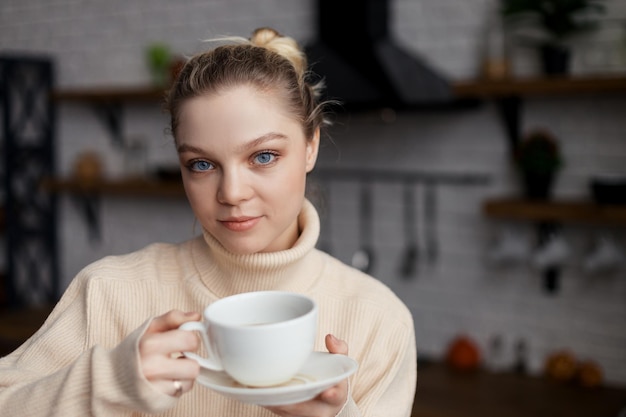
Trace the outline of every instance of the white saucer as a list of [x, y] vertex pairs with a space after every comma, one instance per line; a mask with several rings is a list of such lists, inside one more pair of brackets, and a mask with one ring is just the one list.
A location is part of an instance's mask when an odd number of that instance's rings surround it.
[[217, 392], [245, 403], [267, 406], [292, 404], [310, 400], [323, 391], [335, 385], [355, 372], [358, 367], [357, 362], [347, 356], [322, 352], [314, 352], [295, 378], [286, 383], [278, 386], [258, 388], [242, 386], [225, 373], [213, 371], [203, 368], [196, 381], [201, 384]]

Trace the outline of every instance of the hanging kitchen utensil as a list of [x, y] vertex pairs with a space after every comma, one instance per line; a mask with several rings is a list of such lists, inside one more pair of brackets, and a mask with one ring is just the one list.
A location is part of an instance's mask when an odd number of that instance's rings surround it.
[[430, 264], [433, 264], [437, 259], [439, 250], [437, 236], [437, 208], [436, 183], [432, 182], [425, 182], [424, 210], [426, 239], [426, 248], [427, 258]]
[[352, 266], [362, 271], [367, 273], [372, 270], [374, 261], [374, 255], [372, 247], [372, 224], [373, 220], [372, 215], [370, 184], [366, 179], [361, 182], [359, 211], [360, 243], [360, 248], [356, 251], [352, 257]]
[[79, 210], [82, 210], [84, 216], [88, 226], [89, 240], [93, 243], [97, 243], [101, 241], [102, 237], [99, 212], [101, 202], [99, 197], [95, 195], [79, 195], [74, 200]]
[[415, 275], [417, 268], [417, 264], [419, 256], [419, 248], [416, 217], [415, 184], [407, 179], [404, 183], [403, 196], [403, 211], [404, 223], [405, 249], [401, 259], [400, 272], [404, 278], [409, 278]]

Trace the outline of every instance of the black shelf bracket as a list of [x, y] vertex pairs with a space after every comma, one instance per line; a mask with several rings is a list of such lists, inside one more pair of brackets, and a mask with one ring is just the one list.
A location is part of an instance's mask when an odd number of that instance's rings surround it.
[[[543, 279], [544, 289], [549, 295], [554, 295], [560, 290], [560, 284], [561, 268], [557, 266], [548, 266], [543, 272]], [[541, 246], [547, 243], [553, 234], [558, 232], [560, 225], [555, 222], [541, 222], [536, 224], [539, 244]]]
[[124, 144], [123, 133], [123, 104], [114, 101], [110, 102], [98, 103], [94, 105], [95, 113], [110, 133], [113, 143], [121, 148]]
[[503, 123], [509, 143], [509, 149], [511, 158], [512, 158], [521, 136], [521, 123], [522, 101], [521, 97], [514, 95], [502, 97], [496, 99], [496, 103], [498, 111]]
[[88, 229], [90, 243], [94, 244], [100, 242], [102, 237], [100, 218], [100, 212], [101, 200], [100, 195], [88, 193], [90, 194], [80, 194], [73, 196], [73, 200], [77, 207], [82, 213], [85, 219]]

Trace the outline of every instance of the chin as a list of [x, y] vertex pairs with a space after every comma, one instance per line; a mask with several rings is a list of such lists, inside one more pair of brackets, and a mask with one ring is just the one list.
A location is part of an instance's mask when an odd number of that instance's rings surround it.
[[257, 253], [264, 252], [268, 245], [263, 245], [246, 242], [225, 242], [221, 241], [222, 246], [227, 250], [232, 253], [238, 255], [248, 255]]

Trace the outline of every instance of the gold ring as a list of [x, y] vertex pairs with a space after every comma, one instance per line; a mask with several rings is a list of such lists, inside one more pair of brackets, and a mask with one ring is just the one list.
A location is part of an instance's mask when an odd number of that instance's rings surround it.
[[173, 395], [174, 397], [178, 397], [182, 395], [183, 391], [183, 387], [181, 382], [178, 380], [173, 380], [175, 391]]

